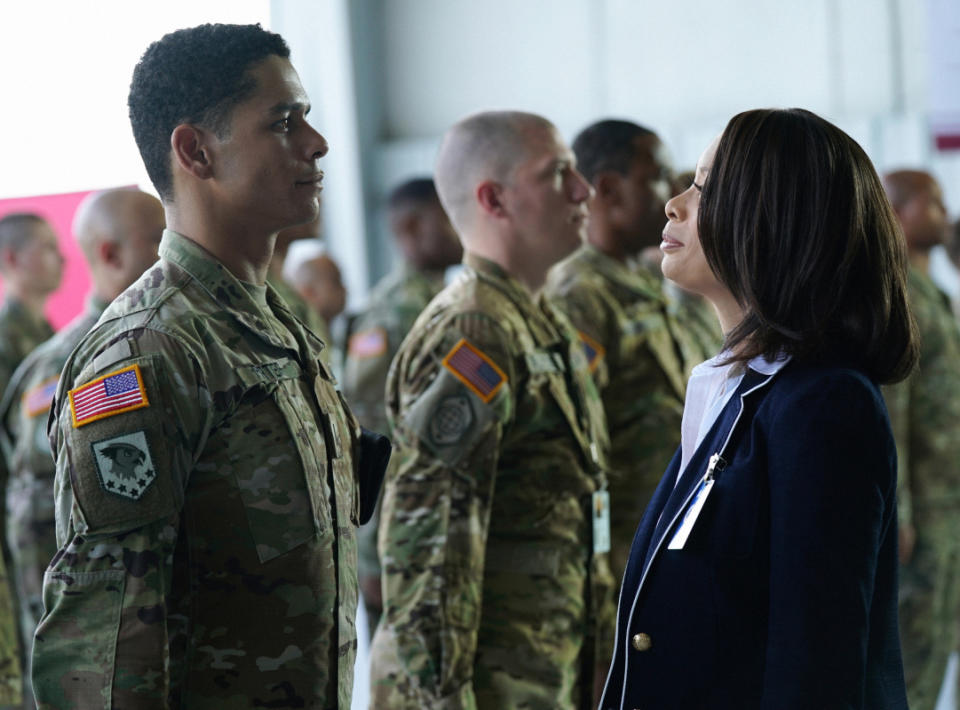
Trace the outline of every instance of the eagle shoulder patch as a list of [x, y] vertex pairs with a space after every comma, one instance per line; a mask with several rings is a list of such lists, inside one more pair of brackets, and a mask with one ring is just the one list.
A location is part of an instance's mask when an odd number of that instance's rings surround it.
[[99, 481], [105, 491], [133, 500], [139, 500], [156, 478], [156, 472], [147, 442], [145, 432], [141, 430], [92, 443], [91, 447]]
[[462, 382], [486, 404], [492, 399], [507, 380], [506, 374], [484, 353], [472, 345], [466, 339], [462, 338], [449, 352], [442, 361], [443, 366]]

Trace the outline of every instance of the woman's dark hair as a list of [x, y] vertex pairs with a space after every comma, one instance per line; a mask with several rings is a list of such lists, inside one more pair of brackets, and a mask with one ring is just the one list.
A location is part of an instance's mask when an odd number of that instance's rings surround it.
[[725, 347], [733, 354], [729, 361], [744, 363], [761, 354], [771, 359], [784, 352], [799, 361], [837, 361], [859, 368], [878, 383], [894, 382], [907, 377], [918, 357], [916, 327], [907, 303], [907, 254], [901, 230], [871, 162], [860, 146], [844, 132], [815, 114], [801, 109], [775, 110], [746, 111], [733, 117], [724, 131], [704, 185], [699, 208], [698, 229], [706, 261], [744, 310], [745, 317], [726, 337]]

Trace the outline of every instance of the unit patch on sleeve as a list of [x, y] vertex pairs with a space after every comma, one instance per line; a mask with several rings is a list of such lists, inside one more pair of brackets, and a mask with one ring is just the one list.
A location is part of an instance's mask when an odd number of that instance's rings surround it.
[[577, 331], [581, 340], [584, 354], [586, 358], [591, 373], [595, 371], [605, 354], [605, 349], [598, 342], [582, 331]]
[[507, 380], [507, 376], [489, 357], [469, 343], [465, 339], [461, 339], [443, 359], [442, 364], [472, 391], [485, 403], [490, 401]]
[[96, 442], [91, 445], [99, 482], [105, 491], [137, 501], [156, 478], [156, 473], [147, 443], [145, 432], [141, 430]]
[[371, 329], [366, 330], [355, 333], [349, 338], [348, 349], [348, 355], [355, 358], [361, 358], [376, 357], [384, 354], [387, 350], [387, 335], [385, 330], [379, 326]]
[[148, 406], [148, 402], [139, 365], [135, 364], [102, 376], [69, 392], [70, 405], [74, 429], [91, 422]]
[[25, 393], [22, 398], [22, 405], [28, 417], [33, 417], [39, 415], [48, 411], [54, 399], [59, 381], [59, 375], [53, 375], [31, 389]]

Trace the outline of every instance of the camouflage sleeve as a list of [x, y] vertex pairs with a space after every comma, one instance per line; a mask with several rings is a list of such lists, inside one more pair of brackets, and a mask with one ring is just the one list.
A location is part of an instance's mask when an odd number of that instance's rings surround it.
[[148, 330], [118, 341], [87, 363], [68, 363], [50, 424], [57, 461], [56, 495], [59, 550], [44, 577], [44, 615], [35, 634], [32, 675], [39, 708], [166, 707], [171, 669], [168, 650], [175, 622], [166, 615], [167, 596], [172, 584], [172, 560], [188, 474], [209, 430], [212, 404], [196, 363], [177, 341]]
[[615, 339], [619, 337], [614, 315], [610, 313], [610, 308], [597, 291], [588, 287], [579, 287], [574, 284], [558, 289], [550, 295], [550, 302], [565, 315], [571, 324], [585, 355], [597, 389], [602, 392], [609, 383], [609, 366], [607, 362], [607, 352], [616, 352]]
[[419, 344], [413, 335], [400, 351], [388, 386], [390, 411], [399, 462], [384, 491], [379, 541], [383, 565], [384, 619], [374, 645], [372, 707], [455, 710], [476, 707], [472, 678], [480, 615], [486, 540], [500, 446], [508, 432], [512, 414], [512, 384], [515, 380], [506, 333], [493, 319], [478, 314], [455, 317], [435, 343], [409, 359], [406, 355]]
[[912, 507], [910, 453], [910, 392], [913, 375], [902, 382], [884, 387], [883, 392], [897, 449], [897, 487], [898, 521], [901, 526], [913, 524]]

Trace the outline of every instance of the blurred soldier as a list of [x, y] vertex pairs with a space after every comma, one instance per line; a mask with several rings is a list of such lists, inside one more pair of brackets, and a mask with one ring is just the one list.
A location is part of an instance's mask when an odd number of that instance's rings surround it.
[[545, 292], [578, 328], [582, 345], [602, 397], [611, 435], [611, 570], [617, 580], [622, 576], [636, 527], [679, 442], [686, 379], [691, 367], [716, 353], [702, 351], [670, 310], [659, 280], [644, 268], [632, 269], [627, 262], [638, 259], [643, 248], [659, 243], [665, 222], [664, 205], [671, 196], [671, 168], [663, 146], [654, 132], [626, 120], [603, 120], [584, 129], [572, 144], [580, 170], [593, 186], [587, 243], [551, 271]]
[[317, 239], [320, 220], [319, 214], [316, 219], [304, 225], [298, 225], [281, 231], [277, 236], [273, 258], [270, 264], [267, 281], [285, 301], [293, 314], [324, 342], [325, 346], [321, 357], [327, 365], [331, 364], [330, 357], [333, 345], [327, 324], [315, 309], [311, 307], [287, 281], [284, 277], [284, 265], [290, 245], [295, 241], [307, 239]]
[[[31, 213], [12, 213], [0, 219], [0, 275], [3, 279], [5, 298], [0, 310], [0, 398], [6, 390], [14, 372], [24, 357], [38, 345], [53, 335], [53, 330], [43, 314], [47, 299], [59, 286], [64, 262], [55, 232], [45, 219]], [[13, 597], [14, 582], [6, 572], [11, 553], [4, 539], [0, 556], [0, 705], [20, 705], [22, 693], [21, 650], [18, 641], [16, 607]], [[5, 458], [0, 456], [0, 491], [6, 491], [8, 473]], [[0, 506], [0, 531], [6, 530], [5, 506]]]
[[444, 137], [437, 160], [436, 181], [441, 201], [463, 242], [465, 271], [422, 312], [393, 361], [387, 383], [387, 408], [401, 463], [385, 485], [379, 543], [383, 568], [384, 611], [371, 648], [372, 708], [417, 709], [594, 708], [598, 631], [609, 644], [613, 582], [608, 569], [609, 512], [605, 473], [608, 444], [603, 410], [580, 345], [569, 321], [538, 296], [550, 266], [579, 247], [585, 230], [590, 187], [575, 169], [575, 158], [550, 122], [532, 114], [504, 112], [477, 114], [453, 126]]
[[0, 395], [5, 390], [14, 371], [26, 355], [38, 345], [53, 335], [53, 330], [43, 314], [47, 299], [60, 285], [64, 260], [59, 248], [57, 237], [52, 228], [43, 218], [31, 213], [14, 213], [0, 219], [0, 268], [5, 290], [5, 298], [0, 311]]
[[44, 571], [57, 550], [53, 501], [54, 463], [46, 433], [47, 418], [63, 366], [69, 354], [96, 322], [108, 304], [155, 262], [164, 224], [162, 205], [156, 198], [137, 190], [117, 189], [92, 194], [80, 206], [73, 222], [73, 232], [89, 265], [93, 289], [87, 300], [85, 310], [66, 327], [31, 353], [17, 369], [0, 406], [0, 421], [10, 475], [6, 496], [7, 522], [6, 534], [13, 562], [11, 572], [15, 580], [20, 612], [21, 634], [29, 650], [35, 628], [43, 612], [42, 587]]
[[[371, 293], [367, 307], [354, 317], [348, 341], [343, 380], [343, 392], [360, 421], [366, 428], [380, 432], [389, 432], [383, 395], [389, 366], [401, 343], [419, 314], [442, 288], [445, 269], [459, 262], [462, 256], [462, 247], [441, 205], [432, 178], [417, 178], [403, 183], [394, 189], [388, 200], [388, 219], [395, 242], [402, 258], [400, 266], [378, 283]], [[360, 529], [358, 538], [359, 554], [359, 580], [372, 634], [382, 610], [380, 586], [380, 566], [376, 548], [379, 515], [377, 511], [371, 521]]]
[[322, 253], [304, 260], [293, 269], [291, 276], [292, 285], [302, 298], [325, 323], [329, 330], [330, 323], [344, 310], [347, 296], [338, 264], [327, 253]]
[[958, 615], [960, 608], [960, 327], [952, 316], [947, 298], [928, 277], [929, 251], [946, 239], [947, 220], [940, 187], [929, 174], [917, 171], [899, 171], [888, 174], [883, 182], [904, 230], [911, 261], [909, 280], [911, 304], [920, 333], [921, 353], [919, 365], [909, 379], [885, 391], [898, 451], [898, 494], [900, 526], [900, 622], [905, 673], [910, 707], [915, 710], [933, 710], [949, 655], [957, 647]]
[[55, 495], [58, 551], [44, 579], [45, 612], [34, 637], [33, 686], [41, 708], [146, 707], [349, 707], [356, 642], [356, 526], [364, 513], [358, 480], [363, 453], [359, 428], [319, 360], [321, 342], [303, 327], [265, 280], [277, 232], [316, 217], [327, 141], [305, 120], [310, 106], [282, 38], [255, 25], [205, 25], [168, 34], [147, 49], [135, 70], [128, 99], [133, 132], [148, 172], [163, 201], [167, 227], [159, 249], [160, 261], [114, 301], [66, 362], [52, 408], [49, 432], [57, 460]]

